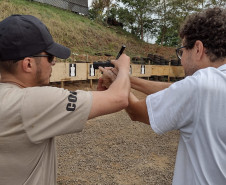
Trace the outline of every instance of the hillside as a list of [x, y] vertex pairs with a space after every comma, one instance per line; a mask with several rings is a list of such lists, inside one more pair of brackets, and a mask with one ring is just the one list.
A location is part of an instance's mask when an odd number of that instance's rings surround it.
[[95, 57], [95, 53], [110, 54], [116, 56], [118, 51], [123, 43], [127, 46], [126, 53], [131, 57], [146, 57], [150, 53], [162, 56], [167, 59], [171, 59], [175, 58], [175, 48], [170, 48], [146, 43], [138, 39], [120, 28], [107, 26], [90, 20], [86, 17], [67, 11], [58, 8], [27, 0], [0, 0], [0, 20], [5, 18], [12, 14], [28, 14], [33, 15], [37, 17], [45, 23], [49, 29], [55, 41], [60, 43], [68, 47], [72, 50], [72, 58], [76, 60], [87, 60], [87, 55], [89, 56], [88, 60], [97, 60], [106, 59], [106, 57]]

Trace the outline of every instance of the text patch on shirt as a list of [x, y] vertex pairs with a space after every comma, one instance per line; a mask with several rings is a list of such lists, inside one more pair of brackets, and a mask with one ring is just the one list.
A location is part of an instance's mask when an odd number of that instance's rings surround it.
[[69, 94], [68, 99], [69, 103], [67, 105], [66, 110], [69, 111], [75, 111], [76, 107], [77, 97], [77, 92], [74, 92], [70, 91], [70, 96]]

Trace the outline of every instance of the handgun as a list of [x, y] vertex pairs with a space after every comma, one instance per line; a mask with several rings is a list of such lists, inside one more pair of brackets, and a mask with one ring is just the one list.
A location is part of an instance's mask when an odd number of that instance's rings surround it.
[[[93, 67], [94, 69], [98, 69], [99, 67], [100, 66], [104, 68], [105, 67], [114, 67], [114, 65], [109, 61], [111, 60], [108, 60], [104, 62], [99, 61], [97, 62], [93, 62]], [[124, 45], [123, 44], [116, 58], [116, 60], [119, 58], [125, 49], [127, 47]]]

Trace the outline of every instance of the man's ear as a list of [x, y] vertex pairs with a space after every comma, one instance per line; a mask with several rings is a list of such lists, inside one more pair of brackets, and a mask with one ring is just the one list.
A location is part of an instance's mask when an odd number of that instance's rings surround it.
[[196, 58], [199, 60], [201, 60], [203, 56], [205, 53], [205, 49], [202, 42], [199, 40], [198, 39], [195, 43], [194, 47], [195, 51]]
[[32, 66], [33, 68], [33, 62], [32, 58], [28, 57], [27, 57], [23, 59], [22, 62], [22, 68], [24, 72], [31, 73], [33, 69]]

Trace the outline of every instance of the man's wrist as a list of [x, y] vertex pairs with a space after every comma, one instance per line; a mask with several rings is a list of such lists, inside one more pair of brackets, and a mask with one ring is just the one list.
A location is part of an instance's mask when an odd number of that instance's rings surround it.
[[129, 75], [129, 68], [121, 68], [119, 69], [118, 70], [118, 71], [124, 73], [128, 73]]

